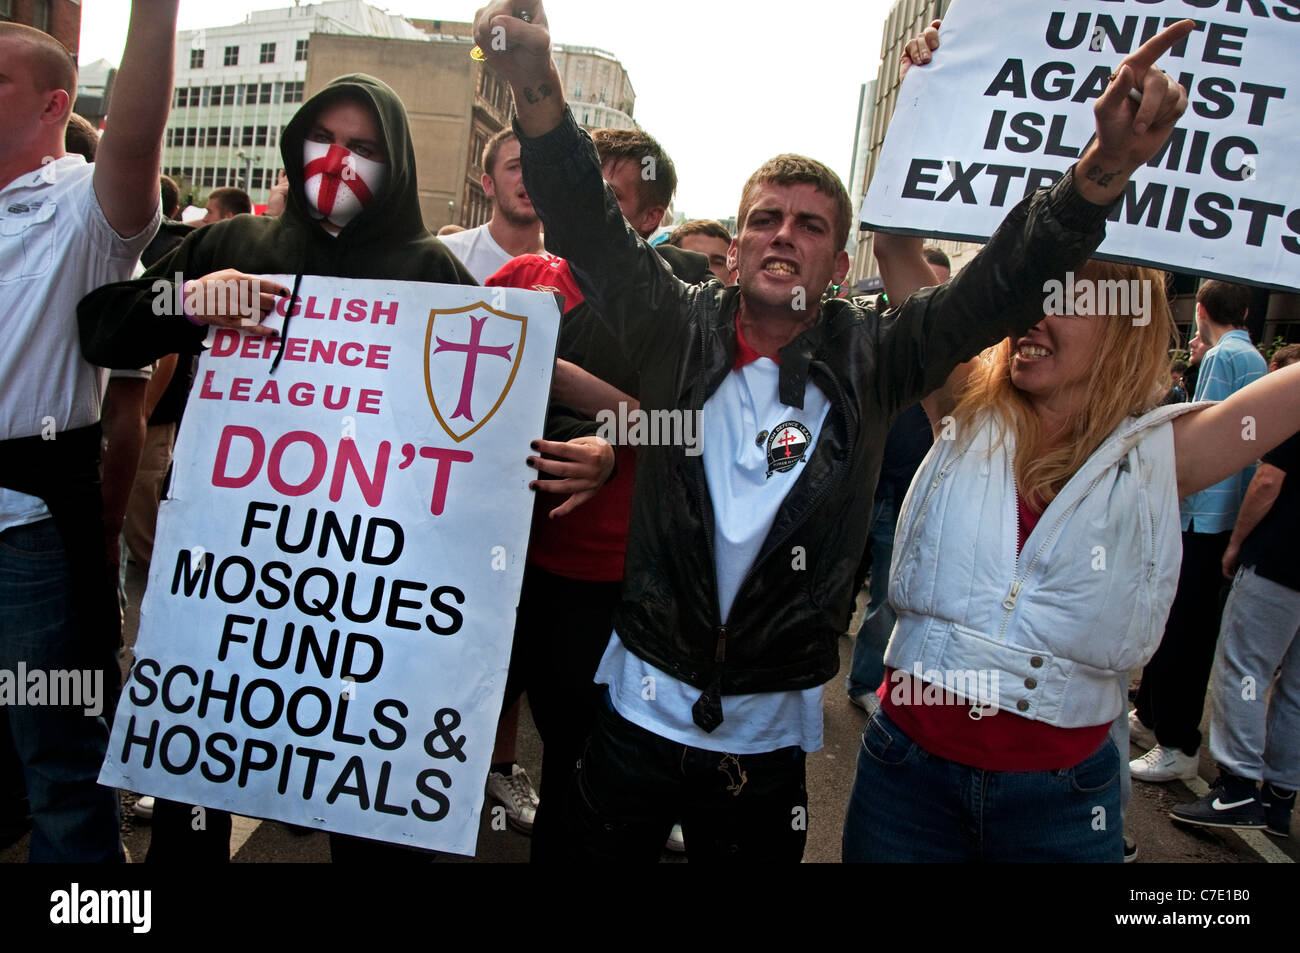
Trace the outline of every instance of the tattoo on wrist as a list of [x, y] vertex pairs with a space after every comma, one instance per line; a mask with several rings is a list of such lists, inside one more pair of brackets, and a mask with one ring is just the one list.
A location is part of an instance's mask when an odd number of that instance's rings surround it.
[[541, 100], [552, 96], [552, 90], [548, 83], [543, 83], [535, 90], [530, 87], [525, 87], [523, 91], [525, 99], [531, 104], [535, 104]]
[[1115, 176], [1120, 175], [1122, 170], [1118, 170], [1107, 172], [1099, 165], [1092, 165], [1085, 172], [1085, 178], [1101, 187], [1108, 187], [1111, 183]]

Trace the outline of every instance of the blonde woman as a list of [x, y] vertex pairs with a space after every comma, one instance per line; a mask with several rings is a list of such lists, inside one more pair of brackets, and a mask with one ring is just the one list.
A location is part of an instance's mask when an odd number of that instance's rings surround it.
[[[1121, 861], [1120, 754], [1107, 732], [1125, 707], [1127, 676], [1155, 653], [1176, 588], [1181, 552], [1178, 499], [1227, 478], [1300, 429], [1300, 366], [1269, 375], [1218, 404], [1158, 406], [1168, 389], [1168, 354], [1173, 328], [1162, 272], [1093, 260], [1069, 287], [1044, 289], [1044, 318], [1021, 337], [1005, 340], [953, 373], [944, 387], [924, 401], [937, 441], [916, 475], [900, 513], [888, 599], [899, 616], [886, 652], [880, 707], [866, 724], [842, 845], [846, 861]], [[933, 283], [918, 240], [877, 235], [876, 250], [887, 289], [895, 300]], [[933, 30], [912, 43], [911, 60], [925, 63], [938, 42]]]
[[[1076, 279], [1075, 290], [1134, 289], [1151, 306], [1084, 315], [1049, 314], [1020, 338], [1005, 340], [959, 370], [925, 402], [937, 442], [916, 476], [900, 515], [889, 597], [899, 617], [888, 647], [881, 708], [867, 724], [844, 836], [845, 860], [1120, 860], [1123, 848], [1119, 802], [1120, 755], [1106, 733], [1124, 708], [1127, 673], [1142, 666], [1155, 651], [1175, 592], [1181, 552], [1178, 500], [1248, 465], [1300, 428], [1300, 366], [1272, 374], [1218, 404], [1158, 406], [1166, 390], [1173, 326], [1160, 271], [1091, 261]], [[915, 287], [925, 280], [916, 240], [886, 240], [881, 263], [888, 285]]]

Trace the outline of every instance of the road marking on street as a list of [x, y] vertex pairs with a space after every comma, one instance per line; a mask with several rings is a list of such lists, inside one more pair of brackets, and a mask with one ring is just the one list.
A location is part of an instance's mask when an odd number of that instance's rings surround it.
[[[1270, 837], [1261, 831], [1226, 828], [1236, 835], [1267, 863], [1295, 863], [1292, 859], [1271, 842]], [[1191, 780], [1185, 780], [1184, 784], [1199, 798], [1209, 795], [1211, 788], [1205, 781], [1198, 777]]]
[[232, 829], [230, 847], [230, 855], [232, 860], [261, 824], [261, 820], [244, 817], [237, 815], [232, 815]]

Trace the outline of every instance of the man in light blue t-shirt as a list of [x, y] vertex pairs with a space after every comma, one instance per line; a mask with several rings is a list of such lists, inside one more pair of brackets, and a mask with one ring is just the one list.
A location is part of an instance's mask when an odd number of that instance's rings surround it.
[[[1182, 500], [1183, 557], [1178, 587], [1161, 646], [1144, 671], [1135, 711], [1129, 715], [1131, 738], [1150, 751], [1130, 765], [1133, 778], [1153, 782], [1196, 778], [1201, 737], [1199, 726], [1220, 625], [1224, 585], [1220, 564], [1254, 469], [1252, 465], [1229, 479]], [[1199, 337], [1211, 348], [1202, 360], [1193, 400], [1222, 400], [1264, 375], [1267, 366], [1244, 328], [1251, 292], [1245, 287], [1211, 279], [1198, 289], [1196, 310]], [[1243, 439], [1249, 439], [1250, 421], [1243, 421]]]

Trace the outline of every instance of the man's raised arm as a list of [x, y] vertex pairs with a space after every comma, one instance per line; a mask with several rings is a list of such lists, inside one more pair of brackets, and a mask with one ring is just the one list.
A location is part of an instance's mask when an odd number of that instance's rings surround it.
[[540, 0], [503, 0], [481, 9], [475, 18], [475, 38], [489, 66], [510, 83], [515, 101], [525, 187], [544, 225], [547, 250], [568, 260], [587, 301], [615, 335], [629, 361], [638, 367], [657, 353], [676, 348], [676, 331], [685, 326], [687, 286], [674, 277], [668, 265], [627, 225], [614, 193], [605, 186], [594, 144], [576, 124], [566, 105], [560, 79], [551, 58], [550, 36]]
[[95, 194], [107, 220], [116, 233], [124, 237], [134, 236], [150, 225], [160, 201], [159, 180], [163, 133], [171, 101], [175, 36], [178, 0], [133, 0], [122, 65], [115, 83], [112, 107], [96, 158], [94, 177]]
[[539, 138], [557, 127], [564, 117], [565, 101], [561, 81], [552, 58], [549, 29], [542, 3], [538, 0], [499, 0], [482, 8], [477, 12], [474, 23], [475, 39], [488, 64], [512, 86], [520, 130], [529, 138]]

